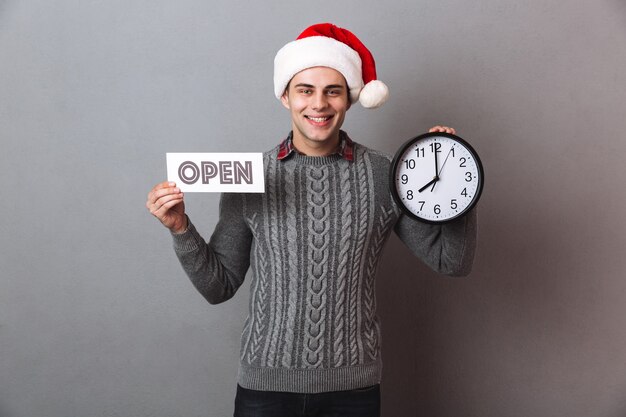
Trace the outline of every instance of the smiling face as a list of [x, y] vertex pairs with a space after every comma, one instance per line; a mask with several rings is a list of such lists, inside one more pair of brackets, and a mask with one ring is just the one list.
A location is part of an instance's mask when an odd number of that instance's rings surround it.
[[347, 84], [343, 76], [336, 70], [326, 67], [313, 67], [297, 73], [291, 80], [286, 91], [281, 98], [281, 102], [291, 112], [293, 135], [293, 144], [298, 151], [311, 156], [322, 156], [331, 154], [339, 146], [339, 132], [350, 104]]

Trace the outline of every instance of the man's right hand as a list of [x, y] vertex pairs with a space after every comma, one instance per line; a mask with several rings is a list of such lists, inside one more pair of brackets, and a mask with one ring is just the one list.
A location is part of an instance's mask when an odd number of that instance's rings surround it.
[[187, 218], [185, 214], [185, 210], [183, 193], [177, 188], [175, 183], [171, 182], [163, 182], [158, 184], [150, 191], [146, 205], [151, 214], [155, 216], [162, 224], [174, 233], [183, 233], [187, 228]]

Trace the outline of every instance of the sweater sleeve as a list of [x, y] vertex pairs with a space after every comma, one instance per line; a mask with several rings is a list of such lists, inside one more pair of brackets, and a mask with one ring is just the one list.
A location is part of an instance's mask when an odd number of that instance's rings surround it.
[[250, 263], [250, 250], [252, 242], [252, 234], [244, 219], [244, 198], [242, 194], [226, 193], [221, 195], [219, 220], [208, 244], [200, 235], [189, 219], [187, 231], [180, 234], [172, 234], [175, 252], [184, 270], [198, 291], [212, 304], [221, 303], [231, 298], [243, 282]]
[[441, 225], [433, 225], [420, 222], [402, 214], [395, 226], [395, 232], [414, 254], [436, 272], [452, 276], [466, 276], [471, 272], [476, 244], [477, 215], [475, 207], [464, 216], [449, 223]]

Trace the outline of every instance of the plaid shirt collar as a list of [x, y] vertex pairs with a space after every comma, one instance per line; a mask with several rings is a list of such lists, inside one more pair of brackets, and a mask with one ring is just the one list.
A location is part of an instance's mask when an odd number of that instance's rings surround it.
[[[344, 131], [340, 131], [340, 144], [336, 152], [335, 152], [330, 155], [339, 155], [343, 158], [351, 162], [354, 160], [354, 143]], [[290, 132], [287, 138], [280, 143], [277, 159], [280, 160], [285, 159], [294, 152], [298, 152], [293, 145], [293, 132]]]

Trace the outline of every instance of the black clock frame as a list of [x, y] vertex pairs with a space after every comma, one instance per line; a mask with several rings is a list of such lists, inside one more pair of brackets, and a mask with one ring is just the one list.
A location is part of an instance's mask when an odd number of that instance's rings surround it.
[[[480, 158], [474, 148], [466, 141], [460, 137], [452, 134], [441, 132], [430, 132], [415, 137], [407, 141], [399, 148], [391, 162], [389, 178], [389, 187], [393, 198], [403, 212], [412, 218], [430, 224], [443, 224], [451, 222], [463, 216], [475, 207], [481, 196], [484, 184], [484, 169]], [[455, 216], [448, 219], [440, 220], [431, 220], [422, 218], [416, 215], [406, 207], [398, 193], [396, 186], [396, 171], [402, 157], [407, 149], [417, 142], [435, 136], [440, 137], [442, 136], [447, 137], [459, 143], [463, 146], [468, 149], [475, 161], [479, 172], [479, 184], [475, 195], [470, 204], [461, 212]]]

